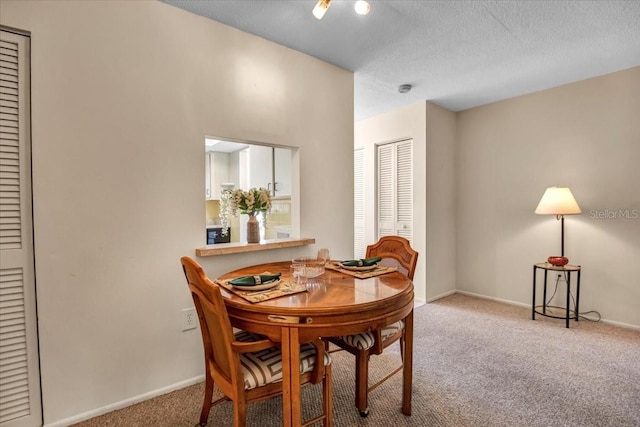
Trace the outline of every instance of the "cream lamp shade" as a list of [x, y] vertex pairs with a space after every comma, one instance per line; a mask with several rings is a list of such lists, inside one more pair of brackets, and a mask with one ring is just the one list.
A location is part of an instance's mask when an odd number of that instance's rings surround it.
[[551, 187], [547, 188], [534, 212], [537, 214], [550, 214], [558, 216], [580, 214], [581, 210], [569, 188], [565, 187]]
[[564, 215], [571, 215], [580, 214], [581, 210], [569, 188], [563, 187], [554, 187], [547, 188], [540, 201], [535, 211], [536, 214], [545, 214], [556, 215], [556, 219], [561, 220], [561, 257], [553, 256], [548, 258], [548, 262], [554, 265], [559, 266], [565, 265], [568, 261], [564, 254]]

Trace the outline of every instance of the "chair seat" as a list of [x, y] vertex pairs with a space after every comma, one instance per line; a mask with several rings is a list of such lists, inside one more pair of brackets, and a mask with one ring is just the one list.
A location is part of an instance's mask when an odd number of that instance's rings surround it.
[[[338, 337], [347, 344], [361, 350], [368, 350], [375, 344], [375, 336], [373, 332], [365, 332], [362, 333]], [[403, 321], [399, 321], [385, 327], [381, 330], [381, 334], [383, 342], [388, 337], [402, 330], [404, 327]]]
[[[280, 347], [272, 347], [267, 349], [252, 353], [244, 353], [240, 357], [242, 372], [244, 378], [245, 390], [251, 389], [268, 384], [282, 381], [282, 357]], [[300, 373], [302, 374], [313, 371], [316, 356], [316, 352], [315, 348], [312, 344], [308, 343], [300, 346]], [[251, 342], [263, 340], [266, 337], [245, 331], [240, 331], [234, 334], [236, 340], [242, 342]], [[326, 351], [324, 354], [324, 366], [330, 365], [332, 360]]]

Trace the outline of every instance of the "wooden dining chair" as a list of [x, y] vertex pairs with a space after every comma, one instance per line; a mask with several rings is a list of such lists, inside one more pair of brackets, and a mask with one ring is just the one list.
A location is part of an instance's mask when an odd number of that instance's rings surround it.
[[[356, 359], [356, 370], [355, 403], [362, 417], [366, 417], [369, 413], [368, 402], [368, 393], [404, 368], [402, 364], [376, 383], [370, 386], [368, 383], [369, 359], [371, 355], [380, 355], [385, 348], [399, 340], [402, 363], [404, 362], [405, 337], [404, 330], [404, 320], [400, 320], [381, 329], [352, 335], [326, 338], [330, 342], [354, 355]], [[378, 263], [387, 266], [393, 266], [413, 281], [419, 253], [413, 249], [407, 239], [399, 236], [383, 236], [374, 244], [367, 246], [366, 258], [379, 257], [383, 259]]]
[[[282, 394], [282, 358], [279, 343], [274, 342], [263, 336], [240, 330], [234, 334], [220, 289], [220, 288], [207, 277], [201, 266], [189, 257], [182, 257], [181, 262], [198, 315], [204, 348], [206, 377], [204, 399], [199, 422], [200, 426], [206, 426], [211, 406], [230, 399], [233, 403], [234, 427], [244, 427], [246, 422], [247, 404], [253, 402]], [[321, 421], [325, 427], [332, 427], [332, 406], [331, 357], [325, 352], [321, 339], [301, 346], [300, 353], [300, 385], [323, 383], [323, 413], [302, 425], [306, 426]], [[224, 396], [212, 402], [215, 383]]]

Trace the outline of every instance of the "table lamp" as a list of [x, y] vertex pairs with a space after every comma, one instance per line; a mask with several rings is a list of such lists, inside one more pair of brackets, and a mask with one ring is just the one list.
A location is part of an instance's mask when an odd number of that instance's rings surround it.
[[545, 214], [556, 215], [556, 218], [561, 221], [561, 256], [552, 256], [547, 259], [549, 263], [556, 266], [562, 266], [567, 264], [568, 260], [564, 255], [564, 215], [571, 215], [580, 214], [581, 210], [569, 188], [563, 187], [554, 187], [547, 188], [540, 201], [535, 211], [536, 214]]

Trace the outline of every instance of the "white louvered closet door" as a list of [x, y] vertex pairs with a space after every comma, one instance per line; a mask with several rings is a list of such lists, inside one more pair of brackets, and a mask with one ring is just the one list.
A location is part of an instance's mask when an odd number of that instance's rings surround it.
[[364, 149], [358, 149], [354, 151], [354, 252], [353, 256], [357, 259], [364, 257], [366, 253], [365, 236], [365, 199], [364, 176]]
[[42, 425], [39, 373], [33, 248], [29, 108], [29, 37], [0, 30], [0, 427], [29, 427]]
[[407, 238], [412, 243], [413, 231], [413, 181], [412, 139], [378, 146], [377, 167], [377, 195], [378, 217], [378, 238], [388, 235], [396, 235]]

